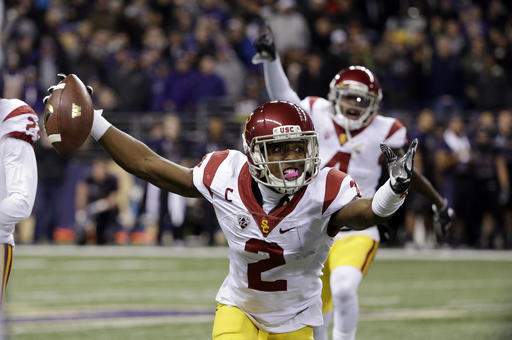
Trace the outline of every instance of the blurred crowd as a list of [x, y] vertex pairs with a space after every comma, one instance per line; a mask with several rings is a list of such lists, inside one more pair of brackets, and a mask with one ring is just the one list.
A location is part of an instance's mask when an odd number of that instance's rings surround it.
[[[6, 1], [2, 40], [2, 75], [0, 82], [4, 98], [22, 98], [40, 112], [45, 89], [55, 83], [57, 73], [75, 73], [95, 88], [95, 104], [122, 120], [128, 112], [154, 112], [155, 121], [142, 136], [154, 150], [173, 160], [192, 165], [205, 152], [219, 148], [238, 147], [237, 128], [229, 130], [227, 123], [238, 122], [258, 104], [267, 99], [260, 69], [250, 63], [254, 52], [252, 42], [265, 22], [273, 29], [277, 46], [290, 81], [301, 97], [312, 95], [326, 96], [329, 82], [337, 71], [351, 64], [364, 64], [376, 73], [384, 90], [383, 112], [404, 119], [411, 135], [420, 137], [421, 159], [419, 166], [455, 207], [458, 216], [454, 231], [447, 241], [452, 246], [512, 248], [512, 204], [509, 196], [512, 171], [512, 40], [512, 4], [507, 1], [445, 0], [429, 1], [323, 0], [43, 0]], [[215, 244], [216, 226], [203, 226], [213, 219], [209, 210], [197, 202], [183, 201], [137, 181], [132, 186], [144, 188], [139, 194], [127, 195], [124, 204], [113, 198], [123, 190], [121, 175], [110, 177], [104, 161], [83, 164], [83, 174], [73, 182], [65, 179], [80, 172], [68, 170], [77, 164], [74, 160], [59, 159], [42, 143], [38, 148], [45, 158], [40, 163], [40, 185], [34, 242], [40, 242], [82, 234], [87, 243], [87, 224], [96, 226], [97, 242], [126, 242], [125, 228], [130, 225], [133, 236], [149, 224], [156, 224], [155, 242], [162, 243], [163, 230], [171, 230], [174, 239], [183, 240], [183, 234], [205, 235], [209, 244]], [[431, 226], [429, 208], [421, 198], [412, 196], [403, 218], [404, 232], [399, 237], [402, 242], [428, 244]], [[50, 206], [66, 187], [73, 192], [71, 199], [77, 211], [72, 218], [42, 216], [59, 208]], [[222, 103], [222, 109], [199, 124], [193, 124], [204, 103]], [[187, 128], [172, 132], [179, 121]], [[71, 224], [76, 232], [70, 236], [65, 229]], [[194, 226], [192, 231], [183, 231], [181, 226]], [[417, 236], [424, 225], [426, 237]]]

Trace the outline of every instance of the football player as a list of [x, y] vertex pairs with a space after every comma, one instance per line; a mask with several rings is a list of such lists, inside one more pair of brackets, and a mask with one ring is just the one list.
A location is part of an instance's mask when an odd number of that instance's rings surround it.
[[[360, 186], [362, 197], [369, 198], [374, 195], [381, 173], [381, 156], [379, 145], [384, 143], [394, 149], [404, 148], [407, 142], [406, 129], [397, 119], [383, 116], [378, 113], [382, 93], [378, 80], [370, 70], [361, 66], [352, 66], [338, 73], [331, 82], [328, 100], [317, 97], [306, 97], [302, 101], [290, 86], [276, 52], [270, 28], [265, 27], [255, 41], [256, 54], [253, 63], [263, 63], [265, 81], [269, 97], [273, 100], [285, 100], [299, 105], [311, 115], [319, 140], [321, 166], [334, 167], [349, 174]], [[323, 326], [315, 329], [315, 339], [327, 340], [327, 328], [330, 318], [334, 319], [333, 340], [346, 340], [355, 339], [356, 329], [359, 316], [359, 308], [357, 290], [362, 279], [369, 269], [378, 248], [380, 239], [378, 230], [375, 226], [362, 231], [342, 231], [336, 238], [323, 271], [323, 307], [325, 322]], [[423, 176], [413, 170], [412, 179], [414, 189], [422, 193], [432, 201], [438, 227], [447, 228], [453, 214], [446, 202]]]
[[5, 291], [9, 277], [12, 268], [15, 224], [30, 216], [34, 203], [37, 186], [37, 165], [33, 145], [39, 137], [38, 117], [30, 106], [18, 99], [0, 99], [0, 224], [0, 276], [1, 280], [0, 305], [5, 297]]
[[311, 118], [301, 107], [287, 102], [277, 101], [263, 104], [254, 111], [246, 122], [243, 135], [244, 153], [233, 150], [216, 151], [206, 155], [195, 168], [186, 168], [162, 158], [139, 141], [112, 126], [101, 114], [102, 110], [95, 110], [91, 134], [122, 168], [127, 171], [165, 190], [189, 197], [203, 197], [213, 204], [218, 220], [229, 246], [229, 272], [216, 297], [217, 305], [212, 334], [214, 340], [255, 340], [259, 339], [280, 340], [313, 340], [312, 327], [322, 325], [320, 273], [334, 236], [342, 225], [362, 229], [384, 220], [395, 212], [403, 203], [410, 183], [417, 141], [412, 143], [407, 153], [399, 159], [388, 146], [382, 145], [390, 171], [390, 179], [377, 191], [372, 199], [360, 199], [357, 184], [351, 177], [336, 169], [319, 169], [318, 142]]

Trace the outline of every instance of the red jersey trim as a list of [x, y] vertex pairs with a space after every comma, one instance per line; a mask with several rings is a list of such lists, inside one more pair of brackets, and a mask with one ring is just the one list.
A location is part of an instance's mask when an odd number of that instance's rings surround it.
[[400, 129], [404, 127], [402, 123], [397, 119], [395, 119], [385, 139], [386, 140], [389, 138], [396, 132]]
[[205, 167], [203, 178], [203, 184], [208, 190], [211, 196], [213, 197], [213, 193], [211, 189], [211, 185], [217, 171], [221, 164], [227, 157], [229, 153], [229, 150], [224, 150], [222, 151], [218, 151], [213, 153]]
[[19, 107], [10, 112], [3, 120], [4, 121], [5, 121], [14, 117], [25, 114], [32, 114], [36, 115], [34, 111], [30, 106], [26, 105], [23, 105]]
[[[343, 127], [339, 125], [333, 120], [332, 121], [334, 125], [337, 136], [339, 136], [342, 134], [346, 134], [346, 129]], [[350, 130], [350, 133], [351, 137], [354, 137], [365, 130], [371, 123], [371, 120], [368, 124], [358, 129], [354, 130]]]
[[6, 136], [17, 139], [25, 141], [32, 145], [34, 144], [34, 142], [31, 136], [27, 135], [25, 132], [21, 132], [15, 131], [7, 134]]
[[319, 98], [320, 97], [313, 96], [311, 98], [310, 96], [308, 101], [310, 109], [310, 114], [312, 114], [314, 104]]
[[369, 264], [370, 260], [369, 262], [371, 256], [374, 251], [375, 247], [376, 247], [377, 243], [374, 239], [372, 245], [372, 246], [368, 252], [365, 258], [364, 264], [363, 265], [360, 270], [364, 273], [364, 272], [366, 268]]
[[335, 199], [339, 192], [342, 183], [347, 174], [338, 170], [334, 168], [331, 168], [328, 173], [326, 179], [326, 185], [325, 189], [324, 200], [322, 208], [322, 214], [325, 212]]
[[288, 204], [282, 205], [275, 208], [270, 211], [267, 215], [262, 207], [258, 202], [252, 190], [252, 178], [249, 171], [247, 162], [243, 167], [239, 175], [238, 184], [238, 189], [241, 200], [256, 222], [261, 233], [265, 237], [288, 215], [294, 210], [306, 191], [307, 186], [303, 187], [296, 193], [294, 195]]

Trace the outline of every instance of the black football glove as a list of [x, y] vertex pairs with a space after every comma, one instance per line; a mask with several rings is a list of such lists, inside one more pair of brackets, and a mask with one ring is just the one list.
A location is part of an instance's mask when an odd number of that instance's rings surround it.
[[388, 145], [381, 143], [380, 147], [386, 159], [390, 180], [390, 184], [393, 191], [397, 194], [403, 194], [407, 192], [412, 178], [414, 158], [419, 140], [414, 139], [406, 152], [400, 159]]
[[262, 28], [261, 28], [258, 36], [254, 42], [254, 46], [257, 52], [252, 59], [252, 64], [257, 64], [261, 63], [265, 61], [272, 61], [276, 59], [276, 51], [275, 47], [273, 34], [271, 28], [266, 25]]
[[443, 206], [440, 210], [435, 204], [432, 205], [433, 217], [433, 224], [434, 230], [439, 241], [440, 240], [444, 240], [446, 236], [449, 232], [455, 218], [455, 213], [453, 209], [449, 206], [445, 198]]

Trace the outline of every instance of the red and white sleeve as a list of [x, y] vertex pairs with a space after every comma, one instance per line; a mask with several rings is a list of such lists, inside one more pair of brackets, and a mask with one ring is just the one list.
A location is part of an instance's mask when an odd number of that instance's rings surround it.
[[193, 169], [193, 179], [194, 185], [197, 189], [207, 200], [212, 201], [214, 193], [212, 188], [212, 184], [216, 174], [220, 166], [223, 162], [229, 155], [229, 150], [219, 151], [213, 152], [204, 156], [203, 160], [197, 165]]
[[331, 215], [342, 209], [346, 205], [355, 199], [361, 197], [361, 195], [357, 184], [353, 178], [345, 173], [336, 169], [332, 168], [327, 175], [326, 179], [324, 195], [324, 199], [322, 207], [322, 215], [327, 216]]
[[389, 129], [387, 136], [385, 138], [384, 143], [391, 147], [393, 149], [398, 149], [404, 147], [407, 143], [407, 131], [405, 126], [396, 118], [393, 123]]

